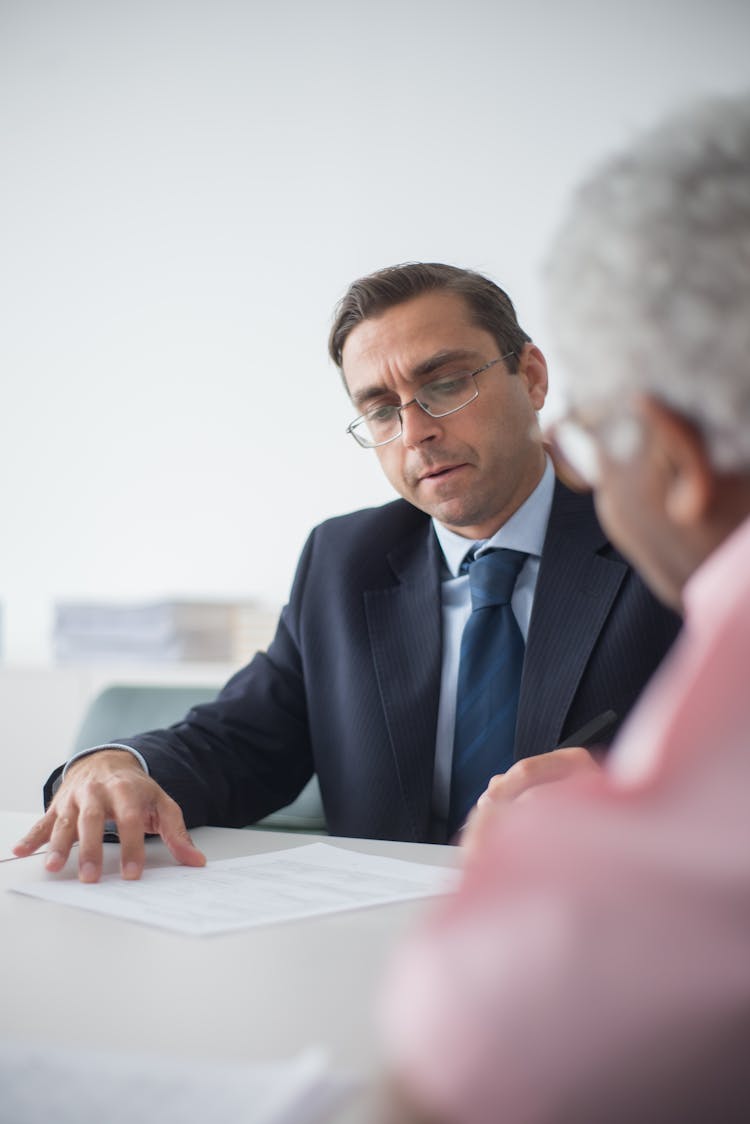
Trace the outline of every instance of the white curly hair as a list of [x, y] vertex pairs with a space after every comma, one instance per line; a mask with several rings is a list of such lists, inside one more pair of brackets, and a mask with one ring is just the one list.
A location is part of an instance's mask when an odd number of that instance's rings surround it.
[[580, 186], [549, 254], [545, 274], [548, 324], [567, 375], [572, 406], [639, 392], [651, 394], [694, 422], [702, 433], [714, 467], [723, 472], [750, 469], [750, 93], [737, 98], [717, 98], [697, 104], [642, 137], [635, 145], [606, 163]]

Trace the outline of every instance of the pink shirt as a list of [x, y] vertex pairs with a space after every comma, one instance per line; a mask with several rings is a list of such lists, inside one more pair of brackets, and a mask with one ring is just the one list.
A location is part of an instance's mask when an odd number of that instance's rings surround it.
[[463, 1124], [627, 1124], [749, 1121], [750, 1117], [750, 518], [697, 571], [685, 589], [686, 623], [679, 642], [622, 731], [604, 775], [537, 789], [500, 821], [489, 846], [468, 872], [458, 895], [441, 903], [397, 955], [383, 995], [382, 1018], [392, 1066], [418, 1098], [442, 1119]]

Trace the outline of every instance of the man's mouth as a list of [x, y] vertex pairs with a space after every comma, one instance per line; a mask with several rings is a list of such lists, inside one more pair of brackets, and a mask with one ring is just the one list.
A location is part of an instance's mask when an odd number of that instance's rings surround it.
[[463, 463], [445, 465], [431, 466], [424, 472], [420, 475], [420, 481], [442, 478], [463, 467]]

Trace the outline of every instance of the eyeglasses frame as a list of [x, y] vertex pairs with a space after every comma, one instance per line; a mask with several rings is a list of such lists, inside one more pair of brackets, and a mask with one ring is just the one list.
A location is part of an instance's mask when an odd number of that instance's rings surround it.
[[[479, 389], [474, 380], [474, 394], [465, 402], [458, 406], [439, 414], [432, 413], [419, 399], [419, 395], [394, 407], [398, 415], [400, 426], [399, 432], [381, 442], [364, 441], [355, 431], [356, 427], [366, 423], [367, 414], [362, 414], [355, 418], [346, 428], [346, 432], [350, 434], [360, 447], [369, 449], [381, 447], [391, 443], [403, 435], [403, 410], [415, 403], [430, 417], [437, 418], [446, 417], [463, 409], [479, 397]], [[517, 354], [515, 349], [492, 360], [473, 371], [466, 374], [465, 378], [475, 380], [478, 375], [497, 364]], [[427, 387], [450, 376], [440, 375], [424, 384], [420, 389], [420, 393]]]

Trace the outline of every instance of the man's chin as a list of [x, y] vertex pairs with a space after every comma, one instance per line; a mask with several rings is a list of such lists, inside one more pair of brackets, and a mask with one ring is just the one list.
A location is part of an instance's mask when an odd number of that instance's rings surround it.
[[423, 511], [450, 530], [457, 534], [470, 538], [474, 537], [469, 530], [477, 523], [473, 513], [467, 512], [465, 506], [447, 501], [428, 505], [420, 505]]

